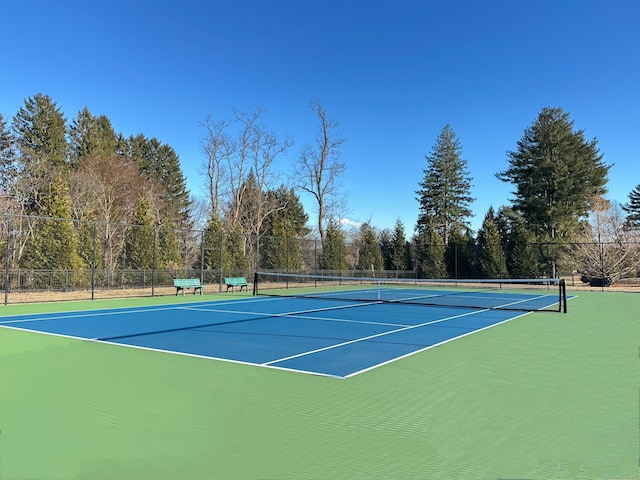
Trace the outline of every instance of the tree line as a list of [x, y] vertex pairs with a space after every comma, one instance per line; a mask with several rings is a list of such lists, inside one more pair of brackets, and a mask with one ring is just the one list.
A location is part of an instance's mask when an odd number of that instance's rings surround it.
[[[191, 203], [177, 155], [172, 147], [142, 134], [127, 137], [115, 132], [107, 116], [95, 116], [86, 107], [68, 124], [61, 110], [51, 98], [41, 93], [27, 99], [12, 119], [11, 126], [0, 114], [0, 186], [2, 207], [14, 219], [9, 232], [14, 243], [9, 261], [12, 266], [42, 269], [81, 269], [90, 266], [113, 269], [118, 265], [130, 268], [144, 268], [149, 259], [136, 251], [138, 230], [130, 228], [129, 224], [165, 226], [165, 234], [158, 240], [161, 263], [168, 266], [176, 261], [177, 240], [170, 229], [189, 225]], [[98, 235], [97, 255], [88, 239]], [[46, 219], [74, 219], [74, 224]]]
[[[462, 145], [450, 125], [446, 125], [436, 139], [432, 150], [425, 157], [427, 164], [415, 194], [420, 208], [414, 235], [407, 240], [403, 224], [398, 219], [394, 229], [380, 231], [376, 242], [372, 226], [365, 222], [357, 236], [361, 253], [351, 263], [359, 270], [414, 270], [420, 278], [531, 278], [579, 272], [588, 281], [596, 278], [613, 280], [629, 276], [640, 277], [640, 184], [629, 195], [629, 202], [623, 206], [605, 199], [610, 165], [605, 164], [596, 139], [586, 140], [583, 130], [576, 130], [568, 113], [559, 108], [543, 108], [518, 142], [515, 149], [507, 152], [507, 169], [496, 173], [497, 179], [514, 185], [514, 201], [510, 204], [488, 209], [478, 232], [470, 229], [472, 179], [462, 154]], [[338, 244], [341, 240], [338, 230], [327, 239]], [[342, 251], [333, 244], [332, 251]]]
[[640, 270], [638, 241], [640, 185], [629, 194], [630, 202], [622, 206], [604, 199], [611, 165], [605, 164], [596, 139], [586, 140], [583, 130], [575, 129], [569, 114], [560, 108], [542, 108], [532, 124], [525, 129], [514, 150], [507, 151], [507, 168], [495, 174], [498, 179], [514, 186], [512, 205], [499, 206], [497, 211], [490, 207], [476, 236], [469, 229], [471, 178], [467, 170], [467, 162], [462, 157], [462, 147], [451, 127], [447, 125], [437, 138], [431, 153], [426, 156], [427, 166], [416, 194], [421, 209], [416, 228], [416, 268], [435, 277], [452, 276], [451, 245], [465, 253], [456, 256], [455, 272], [467, 276], [528, 278], [543, 275], [556, 277], [563, 270], [580, 272], [585, 278], [638, 276]]
[[[338, 220], [347, 203], [339, 181], [348, 164], [341, 157], [342, 140], [337, 124], [319, 102], [311, 102], [310, 109], [317, 122], [314, 142], [299, 148], [286, 179], [276, 170], [280, 158], [290, 158], [294, 141], [269, 130], [263, 122], [263, 109], [257, 108], [253, 113], [235, 112], [229, 120], [209, 116], [201, 122], [204, 183], [208, 194], [204, 215], [188, 191], [177, 153], [172, 147], [142, 134], [128, 136], [115, 132], [108, 117], [83, 109], [68, 123], [58, 105], [47, 95], [37, 94], [27, 99], [9, 123], [0, 113], [0, 202], [14, 222], [7, 230], [4, 241], [11, 235], [10, 266], [39, 269], [126, 268], [196, 268], [233, 270], [265, 268], [299, 270], [310, 268], [339, 271], [347, 269], [413, 271], [424, 277], [523, 277], [554, 274], [569, 249], [540, 247], [548, 245], [636, 240], [640, 217], [640, 185], [629, 194], [629, 203], [622, 206], [605, 201], [607, 178], [611, 166], [605, 164], [596, 139], [588, 140], [575, 127], [568, 113], [559, 108], [543, 108], [512, 151], [507, 152], [508, 167], [495, 176], [515, 187], [513, 204], [489, 209], [478, 232], [470, 230], [471, 179], [461, 145], [452, 127], [446, 124], [426, 158], [426, 168], [416, 191], [419, 213], [413, 234], [408, 236], [400, 219], [393, 228], [381, 230], [366, 222], [355, 232], [346, 232]], [[317, 236], [322, 246], [317, 258], [306, 259], [299, 242], [289, 240]], [[302, 205], [299, 194], [311, 196], [315, 208], [312, 221]], [[571, 251], [570, 256], [586, 265], [596, 261], [585, 251]], [[617, 237], [603, 227], [604, 220], [611, 222], [622, 219]], [[186, 254], [195, 229], [199, 229], [201, 246]], [[357, 254], [345, 247], [347, 243], [355, 244]], [[597, 258], [602, 266], [603, 252]]]

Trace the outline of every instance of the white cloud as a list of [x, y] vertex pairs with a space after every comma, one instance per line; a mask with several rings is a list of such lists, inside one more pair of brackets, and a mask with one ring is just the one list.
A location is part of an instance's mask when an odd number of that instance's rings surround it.
[[359, 222], [346, 218], [342, 218], [341, 220], [340, 218], [340, 223], [342, 226], [349, 227], [354, 227], [359, 228], [362, 224], [363, 223]]

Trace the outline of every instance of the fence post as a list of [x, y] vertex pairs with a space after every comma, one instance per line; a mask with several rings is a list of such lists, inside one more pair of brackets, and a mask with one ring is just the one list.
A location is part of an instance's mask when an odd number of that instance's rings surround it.
[[200, 245], [200, 254], [201, 258], [200, 273], [200, 278], [201, 284], [204, 284], [204, 274], [205, 252], [205, 244], [204, 246], [205, 238], [205, 232], [203, 231], [201, 232]]
[[[598, 240], [600, 252], [600, 268], [601, 286], [601, 290], [604, 291], [605, 285], [605, 269], [604, 264], [605, 250], [603, 241], [599, 238]], [[598, 232], [598, 236], [600, 237], [600, 235]]]
[[93, 221], [93, 258], [91, 268], [91, 300], [95, 300], [95, 274], [97, 259], [97, 222]]
[[222, 230], [220, 233], [220, 257], [219, 280], [219, 293], [222, 293], [222, 285], [224, 280], [223, 277], [224, 273], [223, 272], [224, 248], [225, 234]]
[[8, 303], [8, 297], [10, 277], [11, 249], [10, 251], [11, 237], [11, 216], [7, 213], [6, 217], [7, 235], [6, 254], [5, 277], [5, 281], [4, 304], [7, 305]]
[[155, 295], [155, 283], [156, 265], [156, 261], [157, 239], [157, 233], [158, 227], [153, 226], [153, 255], [152, 268], [151, 275], [152, 273], [151, 285], [151, 296], [154, 297]]
[[458, 279], [458, 244], [454, 245], [454, 278], [457, 279]]

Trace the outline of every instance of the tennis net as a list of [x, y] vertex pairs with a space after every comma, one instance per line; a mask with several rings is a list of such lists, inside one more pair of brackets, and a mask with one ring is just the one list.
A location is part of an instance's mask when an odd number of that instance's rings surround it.
[[543, 311], [566, 312], [566, 287], [563, 279], [555, 278], [531, 279], [402, 279], [312, 275], [266, 272], [257, 272], [254, 276], [253, 295], [286, 296], [351, 301], [379, 302], [384, 303], [402, 303], [437, 306], [527, 311]]

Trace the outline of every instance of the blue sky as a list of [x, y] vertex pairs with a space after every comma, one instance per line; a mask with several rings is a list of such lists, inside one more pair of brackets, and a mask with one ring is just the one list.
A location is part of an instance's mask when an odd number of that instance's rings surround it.
[[[318, 100], [339, 125], [338, 131], [344, 140], [341, 156], [348, 167], [341, 180], [348, 197], [348, 218], [389, 229], [399, 217], [411, 235], [419, 212], [415, 194], [436, 136], [449, 123], [459, 138], [472, 180], [473, 212], [472, 226], [477, 229], [489, 208], [508, 204], [513, 186], [496, 180], [495, 173], [507, 167], [506, 150], [512, 150], [543, 107], [559, 107], [567, 111], [588, 139], [596, 137], [607, 164], [613, 164], [609, 178], [609, 198], [624, 204], [639, 181], [640, 96], [640, 3], [635, 0], [438, 1], [234, 0], [130, 1], [7, 1], [3, 8], [0, 36], [0, 111], [9, 121], [28, 97], [40, 92], [53, 97], [70, 122], [83, 107], [110, 118], [116, 131], [128, 135], [142, 133], [172, 146], [178, 154], [192, 194], [204, 195], [204, 180], [199, 173], [204, 160], [200, 145], [205, 132], [199, 124], [210, 113], [214, 119], [232, 119], [234, 109], [251, 113], [258, 105], [265, 110], [262, 118], [268, 129], [297, 142], [279, 166], [285, 176], [304, 143], [310, 143], [318, 130], [309, 103]], [[311, 199], [301, 196], [309, 214], [313, 215]]]

